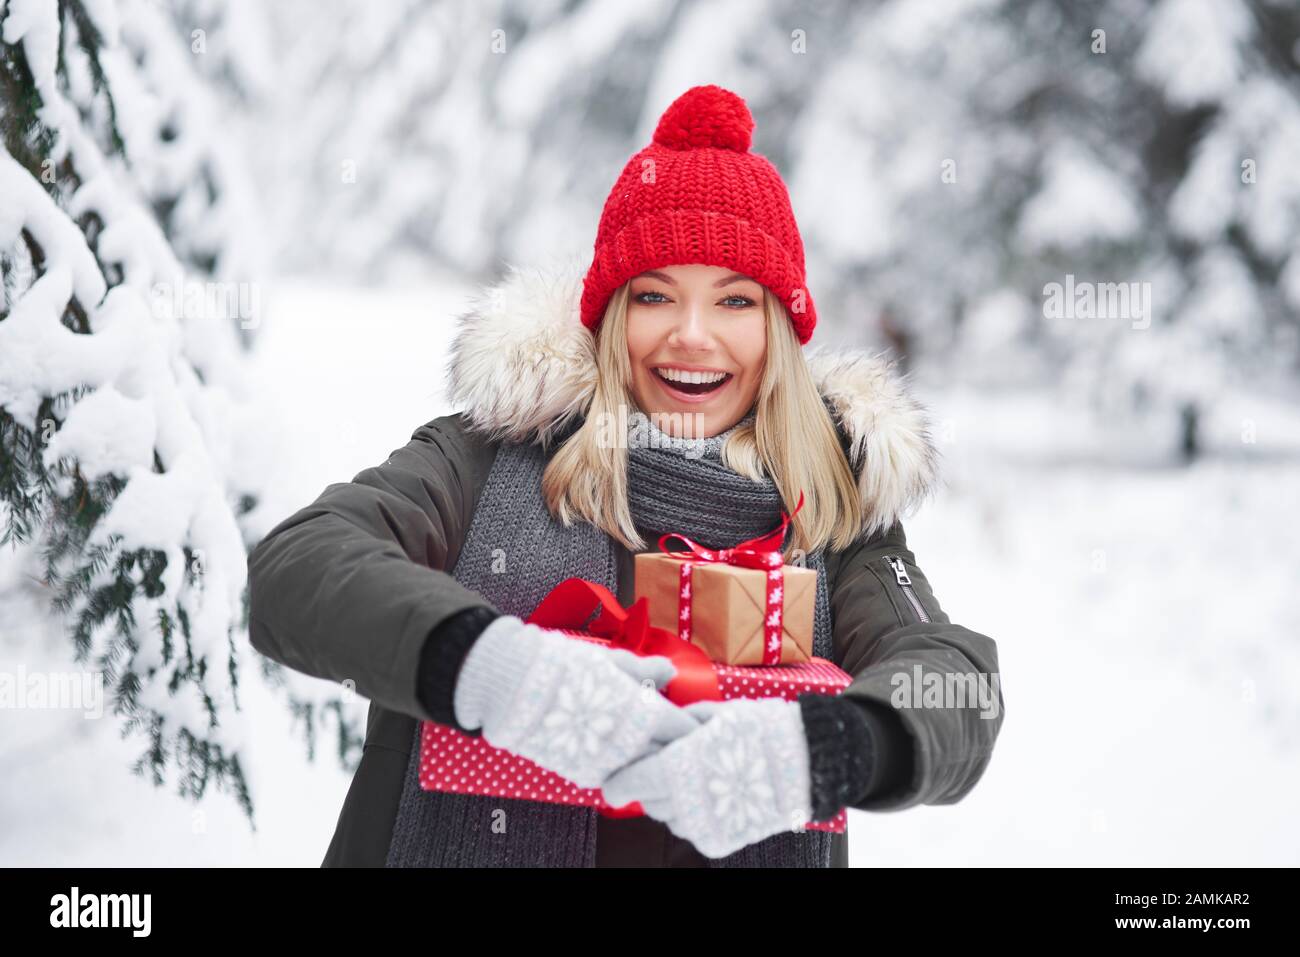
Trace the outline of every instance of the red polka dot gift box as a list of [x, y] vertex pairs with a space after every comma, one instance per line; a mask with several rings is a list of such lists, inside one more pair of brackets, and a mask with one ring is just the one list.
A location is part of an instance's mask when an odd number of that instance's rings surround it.
[[[738, 666], [711, 661], [701, 648], [666, 630], [651, 626], [646, 599], [639, 599], [628, 609], [623, 609], [606, 587], [578, 578], [569, 578], [555, 587], [527, 620], [531, 623], [561, 632], [576, 640], [627, 648], [640, 655], [666, 655], [672, 659], [678, 673], [661, 692], [680, 706], [702, 700], [781, 698], [792, 701], [805, 692], [838, 695], [850, 684], [850, 676], [830, 661], [815, 656], [796, 664]], [[598, 788], [582, 788], [533, 762], [441, 723], [423, 722], [419, 776], [421, 788], [427, 790], [596, 807], [601, 813], [614, 817], [642, 816], [643, 810], [637, 801], [616, 809], [605, 802]], [[829, 821], [807, 823], [809, 829], [842, 833], [846, 826], [846, 814], [844, 810]], [[598, 609], [599, 614], [584, 631], [582, 627]]]

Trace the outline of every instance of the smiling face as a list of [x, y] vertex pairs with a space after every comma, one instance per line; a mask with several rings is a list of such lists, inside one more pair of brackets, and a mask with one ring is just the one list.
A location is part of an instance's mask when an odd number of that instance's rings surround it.
[[638, 406], [664, 433], [691, 438], [711, 437], [731, 427], [751, 409], [756, 399], [765, 362], [767, 342], [762, 285], [728, 268], [698, 264], [662, 266], [631, 279], [627, 310], [627, 342], [632, 375], [631, 390]]

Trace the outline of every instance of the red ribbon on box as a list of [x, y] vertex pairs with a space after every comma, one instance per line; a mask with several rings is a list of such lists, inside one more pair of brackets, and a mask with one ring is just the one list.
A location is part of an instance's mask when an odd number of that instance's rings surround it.
[[[670, 659], [676, 668], [676, 675], [663, 690], [668, 699], [680, 706], [702, 700], [722, 700], [717, 675], [707, 654], [695, 645], [684, 642], [667, 630], [650, 626], [647, 600], [644, 596], [625, 610], [610, 591], [602, 585], [573, 576], [557, 584], [526, 620], [544, 628], [584, 630], [609, 640], [611, 647], [628, 649], [640, 656], [661, 655]], [[601, 614], [589, 625], [585, 624], [597, 607]]]
[[[765, 591], [765, 604], [763, 665], [778, 665], [781, 659], [784, 576], [781, 549], [789, 522], [804, 506], [804, 495], [801, 489], [798, 503], [794, 511], [788, 515], [783, 510], [781, 524], [772, 531], [729, 548], [708, 550], [682, 534], [668, 533], [659, 538], [659, 547], [665, 554], [681, 561], [679, 594], [678, 637], [689, 644], [691, 638], [692, 604], [692, 570], [697, 563], [723, 563], [735, 566], [768, 570]], [[674, 537], [688, 544], [690, 552], [673, 552], [664, 544]]]

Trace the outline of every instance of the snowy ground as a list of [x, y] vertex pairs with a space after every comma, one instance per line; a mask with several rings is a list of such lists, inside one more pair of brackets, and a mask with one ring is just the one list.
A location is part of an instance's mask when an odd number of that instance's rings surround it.
[[[949, 486], [908, 523], [909, 541], [951, 619], [993, 636], [999, 644], [1007, 718], [992, 764], [975, 791], [959, 805], [850, 816], [851, 855], [854, 865], [1300, 865], [1300, 827], [1293, 814], [1300, 792], [1300, 642], [1291, 625], [1299, 618], [1297, 508], [1280, 493], [1300, 485], [1300, 411], [1245, 399], [1225, 412], [1224, 436], [1241, 417], [1258, 424], [1260, 444], [1236, 448], [1226, 438], [1215, 458], [1189, 470], [1115, 458], [1113, 436], [1060, 407], [1051, 395], [992, 396], [922, 388], [941, 421]], [[228, 797], [215, 793], [197, 809], [127, 773], [137, 742], [118, 740], [114, 724], [60, 711], [7, 712], [1, 737], [0, 864], [319, 864], [349, 780], [329, 759], [307, 763], [282, 705], [255, 680], [245, 683], [257, 747], [251, 758], [259, 825], [254, 834]], [[267, 526], [405, 442], [416, 426], [448, 410], [440, 392], [449, 321], [464, 299], [457, 288], [381, 292], [303, 285], [276, 288], [256, 351], [277, 478], [258, 517]], [[0, 557], [0, 669], [68, 669], [67, 644], [39, 615], [39, 595], [18, 586], [15, 562]]]

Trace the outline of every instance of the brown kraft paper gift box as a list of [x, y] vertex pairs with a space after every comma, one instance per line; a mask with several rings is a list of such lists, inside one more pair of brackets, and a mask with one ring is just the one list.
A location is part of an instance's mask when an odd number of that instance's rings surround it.
[[[690, 640], [716, 662], [737, 665], [762, 665], [765, 633], [766, 584], [769, 570], [693, 560]], [[783, 573], [781, 664], [803, 663], [811, 658], [817, 574], [815, 570], [788, 564], [780, 566]], [[679, 617], [682, 561], [661, 552], [643, 552], [634, 556], [635, 598], [647, 597], [650, 625], [680, 634]]]

